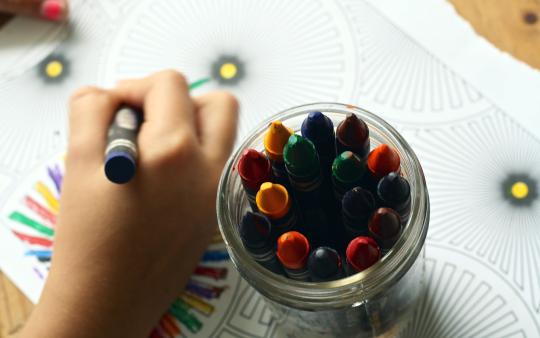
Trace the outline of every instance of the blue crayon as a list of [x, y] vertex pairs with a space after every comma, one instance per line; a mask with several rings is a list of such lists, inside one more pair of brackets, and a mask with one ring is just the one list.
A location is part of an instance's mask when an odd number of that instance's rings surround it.
[[336, 156], [335, 137], [334, 127], [332, 120], [319, 111], [308, 113], [308, 117], [303, 122], [301, 128], [302, 136], [310, 140], [314, 145], [317, 151], [324, 177], [329, 177], [331, 172], [331, 166], [333, 161]]
[[405, 225], [409, 219], [411, 204], [410, 186], [408, 181], [397, 173], [395, 172], [391, 172], [380, 180], [377, 186], [377, 198], [382, 206], [392, 208], [400, 215], [402, 224]]
[[335, 280], [342, 278], [344, 274], [341, 257], [337, 251], [328, 247], [317, 247], [310, 255], [308, 261], [308, 268], [310, 275], [311, 281], [316, 282], [321, 282]]
[[138, 155], [138, 149], [136, 140], [139, 129], [142, 122], [142, 113], [134, 108], [126, 106], [122, 106], [117, 111], [113, 122], [109, 128], [108, 133], [107, 146], [105, 152], [105, 163], [104, 167], [106, 177], [112, 182], [118, 184], [123, 184], [129, 182], [135, 174], [136, 170], [136, 163]]
[[274, 249], [275, 244], [274, 243], [275, 236], [272, 232], [272, 225], [269, 219], [265, 216], [258, 213], [247, 212], [242, 219], [239, 225], [239, 232], [244, 246], [251, 256], [256, 261], [267, 269], [278, 274], [284, 274], [283, 268], [277, 259]]

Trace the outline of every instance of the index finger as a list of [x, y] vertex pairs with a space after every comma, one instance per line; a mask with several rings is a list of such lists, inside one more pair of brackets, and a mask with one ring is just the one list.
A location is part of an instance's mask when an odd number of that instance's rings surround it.
[[179, 73], [175, 71], [163, 71], [142, 79], [121, 81], [113, 91], [118, 96], [122, 99], [124, 103], [135, 106], [143, 107], [145, 123], [150, 123], [154, 125], [159, 125], [160, 129], [171, 130], [176, 130], [180, 129], [185, 130], [194, 131], [196, 126], [194, 112], [194, 105], [190, 97], [187, 83], [184, 77]]

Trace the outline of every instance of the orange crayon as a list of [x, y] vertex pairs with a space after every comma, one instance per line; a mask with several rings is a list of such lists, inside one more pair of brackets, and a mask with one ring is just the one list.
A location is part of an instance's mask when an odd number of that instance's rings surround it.
[[277, 251], [276, 255], [284, 267], [288, 277], [292, 279], [303, 281], [309, 281], [309, 272], [307, 268], [307, 261], [310, 251], [310, 244], [306, 237], [300, 233], [295, 231], [291, 231], [285, 233], [279, 237], [277, 244]]

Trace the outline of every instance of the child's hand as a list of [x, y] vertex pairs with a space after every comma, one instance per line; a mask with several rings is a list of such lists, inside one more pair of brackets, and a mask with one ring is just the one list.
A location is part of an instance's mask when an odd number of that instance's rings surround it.
[[[144, 79], [121, 82], [116, 89], [110, 91], [93, 88], [82, 89], [73, 96], [71, 103], [69, 147], [66, 160], [66, 172], [61, 199], [61, 207], [50, 274], [40, 302], [25, 333], [27, 337], [145, 337], [168, 306], [180, 293], [216, 229], [216, 192], [220, 174], [234, 144], [238, 109], [236, 99], [222, 91], [191, 99], [185, 79], [174, 71], [165, 71]], [[129, 183], [120, 185], [109, 182], [105, 177], [103, 165], [107, 131], [116, 109], [121, 102], [144, 108], [144, 120], [138, 137], [139, 155], [137, 173]]]
[[5, 12], [13, 14], [18, 14], [38, 17], [52, 21], [61, 21], [67, 17], [68, 9], [68, 0], [0, 0], [0, 12]]

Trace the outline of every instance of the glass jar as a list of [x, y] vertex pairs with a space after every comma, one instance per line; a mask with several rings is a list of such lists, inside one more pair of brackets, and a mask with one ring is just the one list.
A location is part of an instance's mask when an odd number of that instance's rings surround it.
[[[227, 163], [219, 185], [217, 204], [219, 227], [234, 265], [244, 279], [263, 296], [272, 310], [277, 323], [279, 336], [290, 337], [357, 337], [394, 336], [400, 332], [425, 288], [424, 271], [424, 244], [429, 222], [429, 200], [424, 175], [418, 159], [409, 145], [395, 129], [379, 117], [363, 109], [348, 105], [332, 103], [316, 103], [296, 107], [282, 112], [261, 123], [242, 143]], [[384, 143], [394, 148], [401, 156], [401, 174], [408, 179], [411, 187], [411, 213], [402, 235], [391, 250], [378, 262], [364, 271], [338, 280], [327, 282], [300, 282], [270, 272], [253, 260], [244, 247], [237, 227], [242, 217], [249, 208], [247, 197], [242, 187], [241, 180], [235, 169], [243, 150], [250, 148], [263, 150], [263, 138], [271, 121], [280, 120], [297, 133], [308, 113], [314, 111], [320, 111], [330, 118], [336, 127], [349, 113], [356, 113], [369, 127], [372, 148]]]

